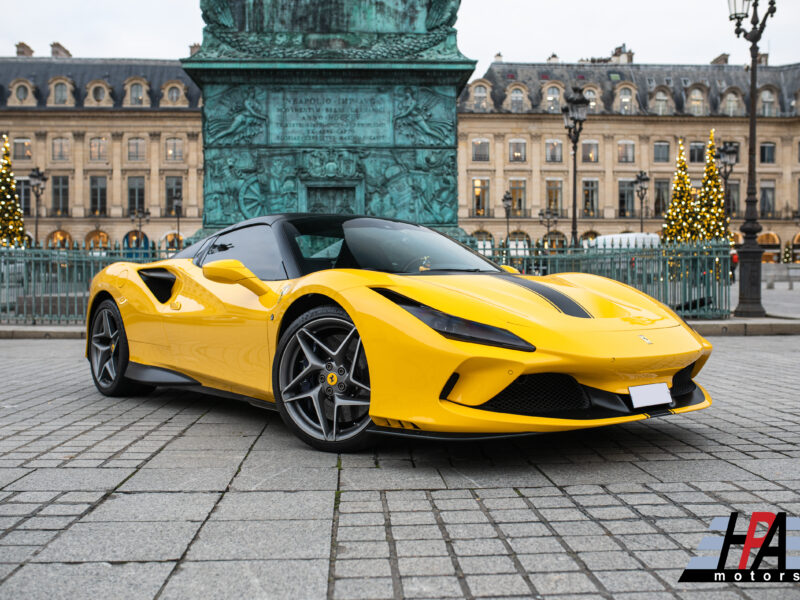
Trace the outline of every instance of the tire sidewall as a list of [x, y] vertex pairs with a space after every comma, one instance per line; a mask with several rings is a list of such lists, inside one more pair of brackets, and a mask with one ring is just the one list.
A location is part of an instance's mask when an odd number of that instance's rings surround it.
[[119, 332], [118, 344], [119, 350], [119, 363], [117, 367], [116, 377], [112, 383], [106, 386], [99, 381], [90, 358], [90, 369], [94, 383], [98, 390], [105, 395], [114, 396], [121, 394], [126, 382], [124, 375], [129, 362], [129, 347], [123, 321], [120, 312], [114, 300], [107, 299], [101, 302], [94, 314], [92, 320], [89, 330], [89, 344], [91, 353], [91, 338], [97, 320], [105, 310], [109, 310], [118, 328]]
[[279, 376], [280, 370], [280, 364], [289, 341], [298, 330], [317, 319], [335, 317], [354, 323], [348, 314], [342, 309], [336, 306], [325, 305], [311, 309], [303, 314], [290, 324], [279, 340], [273, 362], [272, 374], [273, 392], [278, 411], [284, 423], [290, 431], [307, 444], [319, 450], [327, 452], [351, 452], [362, 448], [366, 445], [370, 438], [369, 426], [352, 438], [342, 441], [328, 441], [320, 440], [309, 435], [296, 425], [286, 408], [281, 397]]

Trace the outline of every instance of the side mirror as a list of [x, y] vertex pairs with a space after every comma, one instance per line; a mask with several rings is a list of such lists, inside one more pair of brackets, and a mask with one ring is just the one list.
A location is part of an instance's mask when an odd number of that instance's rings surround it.
[[218, 283], [233, 284], [238, 284], [244, 286], [258, 296], [263, 296], [271, 292], [270, 288], [265, 284], [251, 271], [238, 260], [228, 259], [209, 262], [205, 264], [202, 269], [205, 278]]
[[501, 269], [502, 269], [506, 272], [514, 274], [519, 274], [520, 272], [519, 270], [514, 267], [510, 265], [500, 265]]

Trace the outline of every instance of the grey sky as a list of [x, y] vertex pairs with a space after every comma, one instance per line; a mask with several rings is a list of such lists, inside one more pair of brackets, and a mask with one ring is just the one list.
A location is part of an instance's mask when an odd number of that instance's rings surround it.
[[[722, 52], [731, 53], [731, 62], [741, 64], [749, 60], [747, 42], [735, 38], [732, 24], [727, 20], [727, 0], [672, 0], [667, 2], [650, 0], [463, 0], [458, 22], [459, 44], [465, 55], [480, 61], [476, 75], [482, 74], [497, 51], [501, 51], [506, 61], [542, 62], [554, 51], [563, 60], [573, 62], [583, 57], [608, 56], [615, 46], [625, 43], [634, 51], [636, 63], [706, 63]], [[49, 42], [59, 41], [78, 57], [180, 58], [188, 55], [188, 44], [201, 41], [202, 23], [198, 0], [5, 0], [3, 12], [4, 27], [0, 28], [0, 56], [13, 55], [15, 42], [26, 41], [40, 57], [49, 55]], [[777, 0], [778, 12], [768, 25], [762, 48], [770, 53], [770, 65], [800, 62], [797, 39], [800, 28], [800, 0]]]

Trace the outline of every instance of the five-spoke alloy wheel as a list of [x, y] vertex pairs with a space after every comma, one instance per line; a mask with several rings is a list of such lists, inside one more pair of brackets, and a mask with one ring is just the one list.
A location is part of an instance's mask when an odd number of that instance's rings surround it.
[[128, 379], [124, 375], [127, 368], [129, 356], [127, 339], [119, 310], [113, 300], [103, 300], [94, 312], [91, 323], [88, 351], [92, 375], [97, 389], [106, 396], [121, 396], [142, 394], [151, 391], [152, 387], [134, 382]]
[[274, 390], [279, 411], [287, 426], [310, 445], [321, 450], [337, 452], [357, 449], [363, 445], [368, 435], [370, 395], [369, 372], [362, 342], [354, 323], [342, 309], [332, 306], [322, 306], [309, 311], [293, 322], [282, 336], [278, 346], [273, 374]]

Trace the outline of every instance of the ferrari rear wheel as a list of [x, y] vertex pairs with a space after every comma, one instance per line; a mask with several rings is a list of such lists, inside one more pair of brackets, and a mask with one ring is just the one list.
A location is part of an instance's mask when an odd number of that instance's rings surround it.
[[132, 381], [124, 376], [129, 360], [129, 349], [121, 315], [114, 301], [105, 299], [95, 311], [91, 324], [89, 346], [89, 359], [94, 383], [100, 392], [108, 396], [128, 396], [141, 395], [152, 391], [152, 387]]
[[273, 378], [277, 406], [286, 425], [305, 442], [318, 449], [331, 452], [351, 451], [362, 447], [368, 438], [370, 395], [369, 371], [363, 346], [358, 330], [344, 310], [333, 306], [322, 306], [309, 311], [292, 323], [279, 342], [274, 365]]

